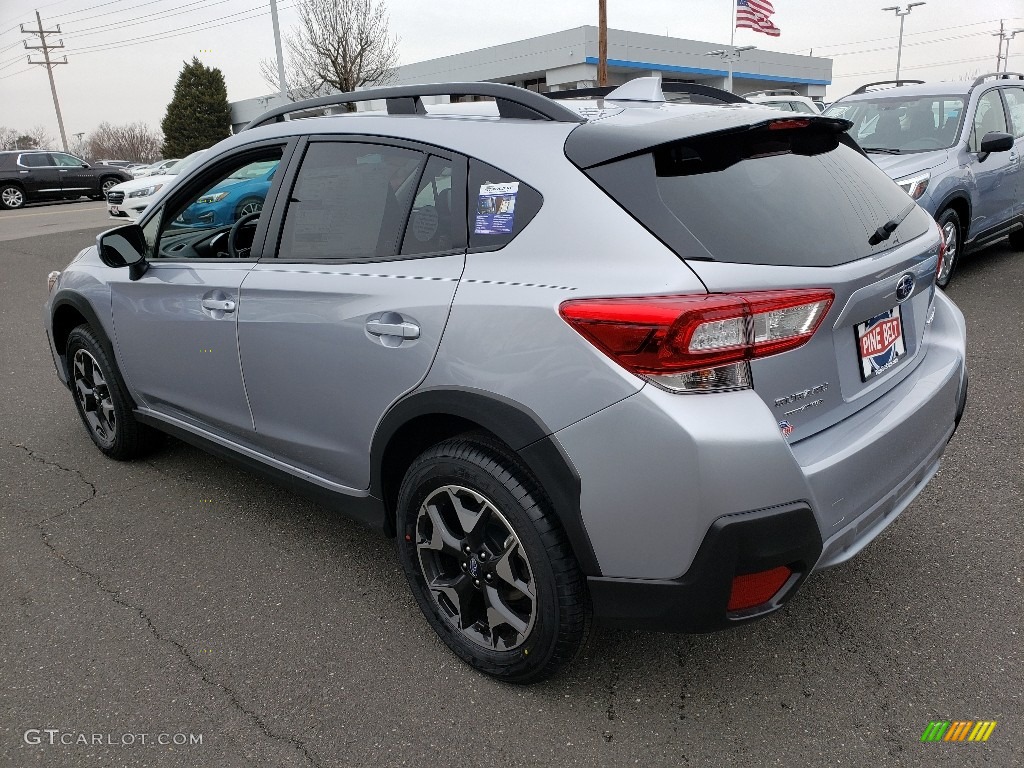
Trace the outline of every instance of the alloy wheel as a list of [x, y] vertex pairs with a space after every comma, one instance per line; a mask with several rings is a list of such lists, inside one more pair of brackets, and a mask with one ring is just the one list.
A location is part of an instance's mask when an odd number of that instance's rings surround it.
[[948, 221], [943, 225], [942, 230], [945, 241], [945, 254], [943, 263], [937, 279], [938, 285], [943, 285], [948, 281], [956, 260], [958, 248], [958, 233], [956, 225], [953, 221]]
[[472, 489], [457, 485], [445, 485], [431, 492], [419, 508], [416, 525], [416, 546], [421, 572], [430, 595], [452, 627], [477, 646], [494, 651], [507, 651], [518, 647], [526, 641], [534, 625], [537, 611], [536, 583], [525, 549], [508, 521], [490, 500]]
[[116, 186], [119, 182], [112, 179], [108, 179], [101, 184], [101, 189], [105, 197], [107, 193], [113, 186]]
[[108, 448], [114, 444], [116, 432], [116, 423], [115, 410], [107, 380], [95, 358], [86, 349], [77, 349], [74, 354], [73, 367], [74, 393], [89, 427], [102, 445]]
[[10, 208], [20, 208], [24, 203], [24, 194], [19, 188], [11, 186], [4, 188], [0, 197], [5, 207]]
[[235, 219], [239, 219], [247, 215], [260, 212], [262, 209], [262, 203], [255, 201], [251, 201], [246, 203], [239, 208], [238, 216]]

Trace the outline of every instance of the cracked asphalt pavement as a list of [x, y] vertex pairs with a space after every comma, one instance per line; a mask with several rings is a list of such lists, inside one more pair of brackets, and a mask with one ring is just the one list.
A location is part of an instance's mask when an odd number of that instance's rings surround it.
[[[527, 689], [494, 682], [466, 668], [434, 637], [410, 597], [390, 541], [281, 488], [174, 440], [144, 463], [110, 462], [94, 448], [53, 368], [40, 319], [47, 271], [61, 268], [109, 222], [67, 232], [4, 239], [5, 213], [0, 214], [0, 574], [0, 766], [184, 766], [549, 765], [740, 766], [1024, 766], [1024, 676], [1022, 672], [1024, 547], [1024, 257], [1003, 244], [965, 261], [949, 292], [968, 316], [971, 390], [967, 412], [938, 475], [914, 504], [856, 560], [814, 577], [779, 614], [731, 632], [691, 636], [596, 630], [584, 656], [560, 678]], [[921, 744], [921, 733], [934, 720], [997, 720], [989, 742]]]

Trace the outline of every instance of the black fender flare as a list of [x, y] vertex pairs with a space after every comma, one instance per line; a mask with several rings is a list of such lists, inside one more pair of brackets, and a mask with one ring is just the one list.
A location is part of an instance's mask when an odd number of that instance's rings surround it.
[[582, 519], [581, 508], [581, 480], [571, 461], [542, 420], [525, 405], [493, 393], [462, 387], [436, 387], [416, 391], [396, 403], [385, 415], [378, 426], [371, 447], [370, 494], [384, 500], [383, 477], [383, 464], [385, 452], [396, 433], [406, 424], [419, 416], [446, 415], [471, 421], [490, 432], [511, 448], [540, 482], [552, 503], [554, 511], [586, 576], [598, 576], [602, 574]]

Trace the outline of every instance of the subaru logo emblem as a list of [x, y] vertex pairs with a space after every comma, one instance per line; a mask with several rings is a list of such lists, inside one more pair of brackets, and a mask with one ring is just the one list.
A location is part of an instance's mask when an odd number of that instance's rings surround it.
[[915, 281], [912, 274], [908, 273], [900, 277], [897, 283], [896, 290], [896, 300], [901, 303], [907, 299], [913, 292], [915, 285]]
[[469, 569], [471, 573], [474, 577], [478, 575], [479, 567], [478, 559], [474, 556], [470, 558], [469, 565]]

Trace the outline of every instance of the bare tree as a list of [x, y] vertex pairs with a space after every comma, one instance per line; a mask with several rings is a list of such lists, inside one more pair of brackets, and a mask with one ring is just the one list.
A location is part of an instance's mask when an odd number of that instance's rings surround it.
[[[354, 91], [361, 86], [386, 83], [393, 78], [398, 62], [398, 38], [390, 36], [386, 4], [377, 0], [298, 0], [299, 25], [286, 38], [287, 57], [286, 70], [289, 83], [288, 97], [293, 100], [339, 91], [344, 92]], [[265, 59], [261, 64], [261, 75], [275, 90], [279, 87], [276, 65]]]
[[9, 129], [5, 127], [0, 127], [0, 150], [31, 149], [50, 149], [55, 142], [43, 126], [37, 125], [27, 132], [16, 129]]
[[161, 158], [162, 136], [141, 121], [123, 125], [112, 125], [104, 121], [88, 136], [85, 142], [89, 159], [122, 159], [149, 163]]

